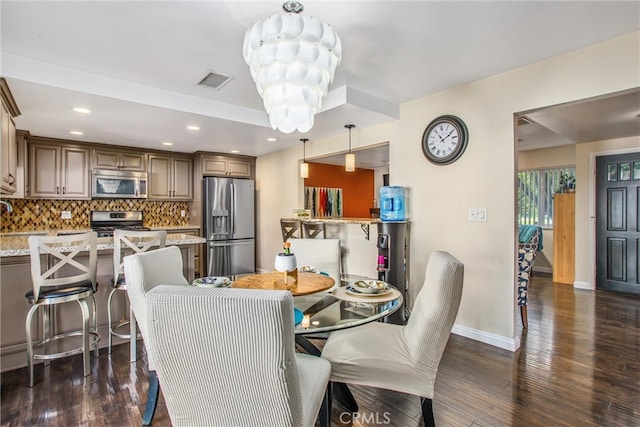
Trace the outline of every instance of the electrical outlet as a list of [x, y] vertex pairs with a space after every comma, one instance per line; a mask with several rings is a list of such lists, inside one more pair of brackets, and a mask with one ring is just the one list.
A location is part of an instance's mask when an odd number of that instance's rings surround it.
[[485, 208], [469, 208], [468, 217], [468, 221], [473, 222], [486, 222], [487, 220], [487, 209]]
[[186, 217], [186, 212], [185, 210], [181, 210], [181, 217], [184, 217], [182, 218]]
[[62, 211], [61, 214], [61, 219], [67, 219], [67, 220], [72, 218], [72, 216], [71, 211]]

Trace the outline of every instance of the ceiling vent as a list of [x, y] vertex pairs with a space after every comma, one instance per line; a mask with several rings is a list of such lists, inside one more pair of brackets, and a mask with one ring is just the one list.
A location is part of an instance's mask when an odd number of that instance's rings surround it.
[[204, 86], [215, 89], [219, 89], [231, 80], [232, 80], [232, 77], [227, 76], [210, 71], [197, 83], [197, 85]]
[[532, 124], [534, 123], [531, 120], [524, 116], [520, 116], [522, 117], [518, 117], [517, 121], [517, 125], [520, 126]]

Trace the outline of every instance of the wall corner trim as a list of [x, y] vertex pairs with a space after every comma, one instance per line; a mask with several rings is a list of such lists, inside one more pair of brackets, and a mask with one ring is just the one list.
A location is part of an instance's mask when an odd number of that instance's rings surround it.
[[574, 281], [573, 286], [577, 289], [594, 290], [594, 287], [589, 282], [579, 281]]
[[514, 352], [520, 348], [520, 337], [516, 336], [512, 338], [505, 337], [480, 330], [457, 324], [453, 324], [452, 333], [497, 347]]

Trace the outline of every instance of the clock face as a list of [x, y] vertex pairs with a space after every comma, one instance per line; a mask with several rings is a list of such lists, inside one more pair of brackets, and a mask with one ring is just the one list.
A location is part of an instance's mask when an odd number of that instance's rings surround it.
[[426, 129], [423, 135], [422, 142], [422, 146], [423, 152], [427, 159], [436, 164], [443, 165], [452, 163], [460, 157], [466, 148], [468, 136], [466, 126], [462, 120], [457, 117], [448, 115], [449, 116], [441, 116], [433, 120]]

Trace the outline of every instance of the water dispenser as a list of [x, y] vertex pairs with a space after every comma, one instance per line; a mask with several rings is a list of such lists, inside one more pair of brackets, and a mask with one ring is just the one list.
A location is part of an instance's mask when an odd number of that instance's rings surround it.
[[389, 283], [398, 289], [402, 293], [404, 300], [403, 305], [395, 312], [386, 318], [385, 322], [397, 324], [404, 324], [408, 318], [407, 302], [409, 270], [409, 223], [406, 221], [385, 221], [378, 224], [378, 233], [377, 244], [378, 252], [377, 265], [378, 279]]

